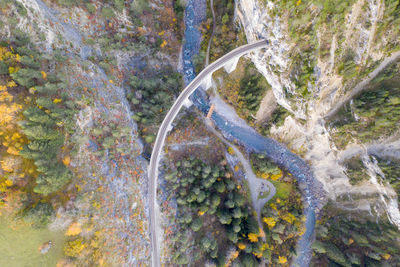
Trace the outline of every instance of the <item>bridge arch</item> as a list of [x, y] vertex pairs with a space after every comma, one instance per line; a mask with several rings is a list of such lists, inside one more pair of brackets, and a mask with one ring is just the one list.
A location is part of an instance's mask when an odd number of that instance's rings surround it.
[[159, 128], [152, 152], [148, 171], [149, 181], [150, 207], [150, 227], [152, 251], [152, 267], [160, 267], [159, 245], [157, 241], [157, 222], [156, 218], [158, 212], [156, 198], [159, 160], [165, 141], [167, 134], [172, 127], [172, 123], [178, 114], [183, 105], [187, 104], [189, 97], [199, 86], [204, 85], [206, 90], [207, 89], [212, 86], [212, 74], [223, 66], [228, 73], [232, 71], [236, 68], [239, 58], [245, 54], [265, 47], [270, 43], [266, 40], [262, 40], [254, 43], [241, 46], [233, 50], [209, 65], [198, 74], [186, 87], [177, 98], [167, 114]]

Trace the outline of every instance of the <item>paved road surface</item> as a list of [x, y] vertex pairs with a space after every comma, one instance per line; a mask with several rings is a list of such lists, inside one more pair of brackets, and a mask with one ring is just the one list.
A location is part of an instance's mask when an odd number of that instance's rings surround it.
[[262, 40], [255, 43], [241, 46], [235, 49], [206, 67], [181, 93], [165, 117], [159, 129], [151, 156], [149, 167], [150, 213], [150, 227], [152, 250], [152, 267], [160, 267], [159, 245], [157, 241], [157, 234], [158, 224], [156, 210], [156, 197], [159, 160], [167, 133], [173, 121], [186, 101], [187, 101], [190, 95], [200, 86], [204, 79], [233, 59], [255, 50], [268, 46], [268, 40]]

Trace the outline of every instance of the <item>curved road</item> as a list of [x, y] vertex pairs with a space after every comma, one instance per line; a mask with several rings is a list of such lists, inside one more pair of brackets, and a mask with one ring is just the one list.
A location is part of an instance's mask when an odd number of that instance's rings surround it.
[[156, 197], [159, 160], [165, 140], [171, 124], [189, 97], [202, 83], [204, 79], [226, 64], [231, 60], [250, 52], [268, 46], [268, 40], [262, 40], [255, 43], [241, 46], [235, 49], [209, 65], [199, 73], [196, 77], [180, 94], [164, 119], [159, 129], [152, 152], [149, 166], [150, 214], [150, 227], [152, 250], [152, 267], [160, 267], [160, 260], [156, 229], [157, 230]]

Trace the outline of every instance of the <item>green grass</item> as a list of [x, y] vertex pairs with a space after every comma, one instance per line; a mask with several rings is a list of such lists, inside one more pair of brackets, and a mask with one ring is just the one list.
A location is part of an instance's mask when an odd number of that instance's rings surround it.
[[288, 198], [290, 194], [293, 189], [293, 186], [290, 184], [278, 181], [275, 181], [271, 180], [272, 184], [274, 185], [276, 189], [276, 193], [273, 199], [279, 198], [283, 200], [289, 199]]
[[269, 190], [268, 192], [263, 192], [259, 193], [258, 198], [257, 196], [258, 201], [259, 199], [263, 199], [267, 198], [270, 194]]
[[[28, 225], [18, 221], [2, 216], [0, 218], [0, 249], [1, 253], [0, 262], [0, 266], [5, 267], [46, 267], [55, 266], [58, 260], [63, 257], [63, 247], [65, 239], [63, 232], [53, 232], [46, 228], [39, 229], [35, 229]], [[44, 243], [52, 240], [52, 246], [47, 254], [42, 255], [38, 248]]]

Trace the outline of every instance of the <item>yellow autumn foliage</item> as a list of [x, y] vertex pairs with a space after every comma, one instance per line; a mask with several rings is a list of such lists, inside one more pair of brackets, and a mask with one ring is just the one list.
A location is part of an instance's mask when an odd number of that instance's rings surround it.
[[9, 179], [5, 180], [4, 182], [7, 187], [11, 187], [13, 185], [13, 181], [11, 180], [7, 180]]
[[387, 254], [382, 255], [382, 257], [386, 260], [390, 259], [391, 255], [386, 253]]
[[287, 214], [283, 214], [281, 217], [282, 219], [286, 221], [290, 224], [292, 224], [296, 219], [294, 215], [290, 213], [285, 213]]
[[12, 80], [7, 83], [7, 87], [12, 88], [17, 86], [17, 84]]
[[13, 100], [13, 96], [11, 95], [6, 91], [2, 91], [0, 94], [0, 101], [3, 102], [11, 102]]
[[19, 155], [19, 151], [16, 147], [12, 146], [9, 146], [7, 150], [7, 154], [8, 153], [12, 155]]
[[235, 165], [234, 170], [236, 172], [238, 172], [240, 168], [238, 165]]
[[8, 69], [9, 74], [12, 74], [18, 71], [18, 68], [15, 68], [10, 66]]
[[70, 156], [65, 156], [62, 161], [64, 162], [62, 163], [66, 166], [69, 166], [70, 164], [70, 160], [71, 162]]
[[248, 239], [252, 242], [254, 243], [258, 242], [258, 235], [254, 233], [249, 233], [248, 235]]
[[259, 249], [262, 251], [264, 251], [269, 248], [269, 247], [268, 243], [263, 243], [261, 248]]
[[[22, 106], [15, 103], [9, 104], [4, 104], [0, 103], [0, 126], [5, 126], [14, 120], [18, 112], [20, 112], [22, 108]], [[3, 101], [2, 96], [0, 93], [0, 101]], [[11, 99], [12, 101], [12, 96]]]
[[0, 61], [3, 61], [5, 58], [4, 54], [7, 52], [7, 48], [5, 47], [0, 47]]
[[67, 242], [66, 246], [64, 247], [64, 251], [65, 255], [72, 257], [77, 257], [87, 246], [84, 241], [83, 238], [80, 238]]
[[260, 252], [256, 253], [258, 252], [253, 252], [253, 255], [257, 257], [257, 258], [261, 258], [262, 257], [262, 253]]
[[276, 225], [276, 220], [274, 218], [270, 217], [264, 217], [263, 220], [263, 222], [267, 224], [268, 228], [271, 229]]
[[31, 87], [30, 89], [29, 87], [29, 92], [30, 94], [34, 94], [37, 90], [35, 87]]
[[271, 175], [271, 179], [275, 181], [281, 178], [282, 176], [282, 172], [281, 170], [279, 174], [277, 174]]
[[287, 258], [284, 256], [279, 256], [278, 258], [278, 262], [281, 264], [287, 263]]
[[6, 192], [8, 187], [11, 187], [13, 185], [13, 181], [11, 180], [6, 179], [2, 178], [0, 180], [0, 192]]
[[72, 223], [69, 227], [65, 234], [67, 236], [72, 236], [80, 234], [82, 231], [81, 225], [79, 223], [75, 222], [76, 223]]
[[244, 250], [246, 247], [246, 245], [242, 243], [238, 243], [238, 247], [240, 250]]
[[236, 259], [238, 257], [239, 253], [238, 251], [235, 251], [232, 256], [232, 259]]
[[238, 257], [239, 253], [240, 252], [236, 250], [232, 252], [231, 252], [229, 256], [228, 254], [228, 257], [226, 258], [228, 258], [224, 265], [224, 267], [230, 267], [232, 262], [233, 261]]
[[12, 172], [17, 169], [20, 165], [22, 161], [19, 157], [14, 156], [10, 155], [11, 156], [2, 157], [4, 158], [0, 161], [0, 165], [3, 170], [7, 172]]
[[162, 48], [166, 46], [167, 45], [167, 41], [165, 39], [160, 46]]
[[[20, 130], [18, 123], [22, 118], [22, 112], [23, 106], [17, 102], [18, 98], [14, 97], [16, 92], [13, 88], [18, 86], [16, 82], [11, 77], [6, 75], [2, 81], [0, 81], [0, 144], [6, 148], [0, 156], [0, 167], [4, 172], [13, 173], [14, 177], [24, 178], [27, 173], [33, 173], [35, 169], [31, 170], [30, 162], [25, 162], [19, 155], [24, 145], [27, 141], [25, 136], [19, 132]], [[18, 63], [22, 58], [11, 49], [13, 48], [0, 47], [0, 60], [7, 60], [8, 69], [9, 73], [16, 73], [19, 69]], [[0, 181], [1, 186], [0, 186], [3, 191], [8, 187], [11, 187], [13, 184], [12, 180], [4, 179], [6, 180]], [[11, 94], [10, 89], [13, 90]]]
[[0, 192], [6, 192], [8, 187], [11, 187], [13, 185], [13, 181], [8, 179], [2, 178], [0, 178]]
[[12, 140], [16, 140], [21, 138], [22, 136], [17, 132], [13, 133], [13, 134], [11, 138]]

